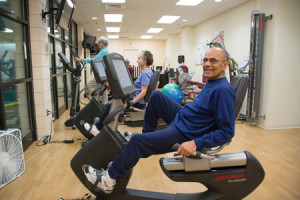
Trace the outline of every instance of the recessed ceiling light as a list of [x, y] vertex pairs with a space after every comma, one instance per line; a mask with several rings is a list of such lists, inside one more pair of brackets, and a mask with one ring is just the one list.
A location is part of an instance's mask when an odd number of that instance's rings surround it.
[[101, 31], [101, 29], [97, 29], [97, 31]]
[[164, 15], [164, 16], [160, 18], [157, 22], [158, 23], [163, 23], [170, 24], [174, 22], [181, 17], [179, 16], [172, 16]]
[[162, 28], [149, 28], [147, 32], [148, 33], [158, 33], [162, 31], [164, 29]]
[[189, 6], [196, 6], [205, 0], [179, 0], [176, 4], [176, 5]]
[[92, 20], [96, 20], [98, 18], [96, 17], [92, 17]]
[[106, 27], [107, 32], [120, 32], [120, 27]]
[[121, 14], [104, 14], [105, 22], [122, 22], [122, 19], [123, 15]]
[[154, 36], [150, 35], [143, 35], [142, 34], [141, 39], [150, 39]]
[[118, 39], [119, 37], [119, 35], [108, 35], [108, 38], [111, 39]]
[[189, 20], [184, 19], [181, 21], [186, 22]]
[[102, 0], [102, 3], [125, 3], [125, 0]]
[[222, 2], [222, 0], [215, 0], [215, 2]]

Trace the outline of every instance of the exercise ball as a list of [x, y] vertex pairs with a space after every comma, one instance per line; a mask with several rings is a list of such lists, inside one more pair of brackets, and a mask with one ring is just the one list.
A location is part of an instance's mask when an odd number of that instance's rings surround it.
[[171, 83], [166, 84], [162, 89], [162, 92], [167, 95], [168, 95], [169, 92], [173, 89], [179, 89], [179, 86], [177, 84]]
[[168, 96], [176, 102], [180, 104], [181, 104], [182, 101], [184, 97], [183, 92], [178, 89], [173, 89], [168, 93], [167, 97]]

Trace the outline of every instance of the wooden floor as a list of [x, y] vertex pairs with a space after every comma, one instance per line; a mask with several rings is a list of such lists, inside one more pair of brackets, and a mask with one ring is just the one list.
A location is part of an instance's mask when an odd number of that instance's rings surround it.
[[[25, 152], [26, 168], [24, 174], [7, 185], [0, 190], [0, 200], [55, 200], [62, 198], [70, 200], [80, 198], [85, 194], [89, 192], [80, 182], [70, 168], [70, 160], [81, 147], [81, 141], [85, 138], [76, 130], [71, 130], [71, 128], [64, 127], [64, 122], [68, 117], [68, 111], [59, 120], [54, 121], [54, 134], [52, 140], [64, 140], [68, 138], [73, 138], [76, 142], [72, 144], [56, 143], [52, 143], [47, 146], [36, 146], [36, 143], [32, 144]], [[222, 152], [238, 152], [246, 150], [256, 156], [263, 166], [266, 174], [265, 179], [259, 187], [245, 199], [250, 200], [273, 199], [295, 200], [300, 199], [300, 129], [272, 130], [267, 130], [244, 123], [242, 124], [236, 124], [236, 135], [231, 144], [225, 148]], [[165, 176], [159, 166], [158, 159], [164, 156], [170, 156], [170, 154], [155, 156], [141, 160], [134, 169], [134, 172], [128, 186], [130, 188], [162, 192], [175, 193], [187, 193], [203, 191], [206, 189], [200, 184], [192, 183], [177, 183], [170, 180]], [[125, 130], [134, 131], [140, 131], [141, 128], [132, 128], [122, 125], [118, 128], [122, 134]], [[91, 199], [95, 199], [94, 195]]]

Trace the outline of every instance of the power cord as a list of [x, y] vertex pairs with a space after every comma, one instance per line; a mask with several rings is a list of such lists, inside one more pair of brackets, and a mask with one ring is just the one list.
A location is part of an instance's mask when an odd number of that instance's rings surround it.
[[45, 138], [47, 137], [47, 143], [46, 143], [47, 145], [45, 149], [43, 150], [42, 150], [25, 161], [26, 162], [30, 161], [32, 159], [41, 153], [47, 150], [48, 148], [48, 144], [50, 143], [51, 135], [53, 134], [52, 127], [54, 119], [52, 115], [52, 112], [48, 110], [47, 111], [47, 117], [50, 113], [51, 117], [51, 129], [49, 135], [44, 137], [37, 141], [36, 145], [38, 146], [42, 146], [43, 145], [38, 145], [39, 141], [43, 140], [44, 143], [44, 139], [46, 142]]
[[[53, 134], [53, 128], [52, 130], [53, 125], [54, 117], [53, 119], [52, 112], [49, 110], [47, 110], [47, 116], [51, 115], [51, 124], [50, 128], [51, 127], [49, 135], [47, 135], [43, 137], [37, 141], [36, 146], [42, 146], [47, 145], [45, 149], [43, 150], [42, 150], [25, 161], [26, 162], [30, 161], [32, 159], [41, 153], [47, 150], [48, 148], [48, 144], [51, 143], [72, 143], [75, 141], [72, 139], [67, 139], [63, 141], [51, 141], [51, 138]], [[42, 141], [42, 145], [41, 143]]]
[[[36, 144], [36, 146], [41, 146], [46, 145], [50, 143], [74, 143], [74, 140], [72, 139], [66, 139], [62, 141], [51, 141], [51, 135], [46, 135], [48, 136], [45, 136], [39, 140]], [[42, 144], [39, 143], [43, 142], [42, 143]]]
[[[51, 141], [51, 137], [53, 134], [52, 128], [54, 119], [52, 115], [52, 112], [51, 111], [47, 109], [46, 113], [48, 117], [50, 114], [51, 116], [51, 129], [50, 134], [45, 136], [39, 140], [37, 141], [36, 146], [41, 146], [46, 145], [50, 143], [74, 143], [74, 140], [72, 139], [67, 139], [63, 141]], [[39, 143], [42, 141], [42, 144]]]

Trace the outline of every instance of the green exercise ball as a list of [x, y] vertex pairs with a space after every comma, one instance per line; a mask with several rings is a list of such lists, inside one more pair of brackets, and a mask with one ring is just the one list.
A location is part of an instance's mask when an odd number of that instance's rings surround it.
[[162, 92], [167, 95], [168, 95], [169, 92], [174, 89], [179, 89], [179, 86], [177, 84], [171, 83], [166, 84], [162, 89]]

